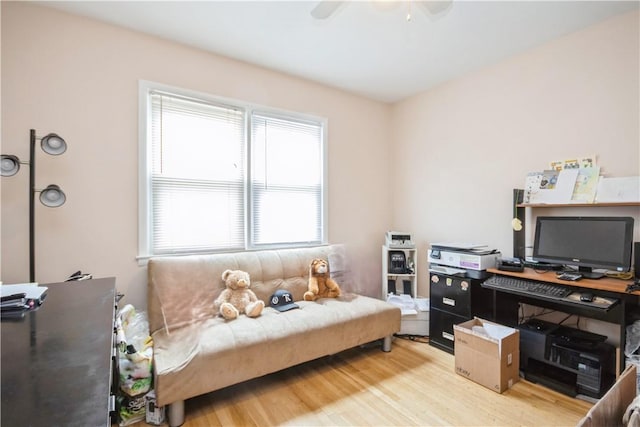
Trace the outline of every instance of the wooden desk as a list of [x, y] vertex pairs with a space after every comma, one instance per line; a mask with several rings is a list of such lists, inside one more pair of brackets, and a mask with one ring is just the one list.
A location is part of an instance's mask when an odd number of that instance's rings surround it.
[[534, 296], [524, 296], [512, 294], [505, 291], [494, 291], [494, 318], [497, 322], [516, 327], [518, 323], [518, 308], [520, 303], [552, 309], [567, 313], [591, 318], [613, 323], [619, 326], [620, 351], [618, 363], [618, 372], [624, 371], [625, 357], [623, 351], [626, 339], [626, 317], [629, 307], [637, 304], [640, 292], [626, 293], [626, 287], [633, 281], [608, 278], [602, 278], [597, 280], [583, 279], [576, 281], [565, 281], [557, 279], [555, 272], [537, 272], [527, 267], [523, 272], [511, 272], [490, 268], [487, 272], [505, 276], [511, 276], [523, 279], [560, 284], [565, 286], [577, 288], [575, 291], [588, 290], [596, 296], [618, 299], [619, 303], [606, 310], [599, 308], [584, 306], [557, 301], [550, 301], [541, 299]]
[[46, 299], [38, 310], [27, 312], [24, 318], [17, 320], [3, 320], [1, 326], [1, 426], [76, 426], [81, 427], [110, 426], [111, 394], [111, 381], [116, 290], [114, 278], [102, 279], [45, 284], [48, 288]]
[[[486, 271], [497, 274], [516, 277], [526, 279], [561, 284], [578, 288], [582, 288], [628, 295], [625, 290], [628, 284], [633, 283], [633, 280], [623, 280], [605, 277], [597, 280], [589, 279], [582, 279], [578, 281], [567, 281], [558, 279], [554, 271], [539, 272], [530, 268], [525, 268], [523, 272], [512, 272], [500, 270], [494, 268], [490, 268]], [[640, 296], [640, 291], [635, 291], [630, 294]]]

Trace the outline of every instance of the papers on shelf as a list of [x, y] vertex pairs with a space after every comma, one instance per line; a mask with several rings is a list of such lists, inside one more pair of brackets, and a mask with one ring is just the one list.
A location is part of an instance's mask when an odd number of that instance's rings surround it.
[[526, 176], [525, 183], [523, 203], [531, 203], [531, 198], [533, 194], [537, 192], [540, 188], [540, 184], [542, 179], [542, 172], [531, 172]]
[[571, 199], [571, 203], [593, 203], [595, 199], [598, 183], [600, 178], [599, 173], [601, 168], [597, 167], [586, 167], [578, 169], [578, 174], [576, 180], [575, 185]]
[[400, 307], [402, 316], [416, 314], [420, 311], [429, 311], [429, 298], [412, 298], [411, 295], [403, 294], [399, 295], [389, 294], [387, 298], [387, 302]]
[[552, 161], [549, 163], [550, 169], [559, 171], [564, 169], [568, 169], [589, 168], [597, 166], [596, 159], [596, 155], [593, 155], [585, 157], [578, 157], [570, 159], [559, 161]]
[[529, 203], [569, 203], [572, 197], [579, 169], [564, 169], [559, 171], [555, 170], [549, 170], [541, 172], [539, 188], [531, 191], [528, 195], [525, 192], [525, 200], [529, 199]]
[[576, 204], [640, 202], [640, 176], [622, 177], [605, 177], [600, 175], [602, 168], [596, 164], [596, 155], [582, 157], [578, 157], [561, 161], [553, 161], [549, 163], [549, 169], [539, 172], [529, 172], [525, 178], [523, 203], [530, 204]]
[[640, 202], [640, 176], [633, 176], [631, 177], [601, 177], [598, 183], [596, 197], [596, 201], [599, 203], [612, 202]]

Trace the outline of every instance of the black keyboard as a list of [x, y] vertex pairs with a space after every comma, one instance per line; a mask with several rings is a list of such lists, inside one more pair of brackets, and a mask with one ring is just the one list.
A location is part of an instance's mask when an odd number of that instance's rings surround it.
[[482, 287], [519, 294], [527, 296], [540, 297], [544, 297], [561, 300], [569, 296], [573, 291], [570, 287], [544, 282], [540, 282], [507, 276], [494, 275], [482, 283]]

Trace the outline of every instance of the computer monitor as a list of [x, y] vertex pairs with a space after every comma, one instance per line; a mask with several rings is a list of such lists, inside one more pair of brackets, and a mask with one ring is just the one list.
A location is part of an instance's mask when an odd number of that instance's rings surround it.
[[630, 217], [537, 217], [533, 253], [533, 261], [561, 264], [568, 267], [576, 266], [583, 277], [595, 279], [602, 277], [603, 273], [592, 272], [593, 269], [604, 269], [619, 272], [629, 271], [631, 267], [631, 260], [634, 219]]

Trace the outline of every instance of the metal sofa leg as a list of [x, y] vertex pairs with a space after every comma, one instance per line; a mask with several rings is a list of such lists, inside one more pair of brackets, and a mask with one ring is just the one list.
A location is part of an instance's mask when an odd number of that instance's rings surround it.
[[168, 405], [168, 421], [170, 427], [176, 427], [181, 426], [184, 422], [184, 400], [180, 400], [172, 403]]
[[386, 352], [390, 352], [391, 350], [392, 335], [387, 335], [389, 336], [384, 337], [382, 347], [382, 351]]

